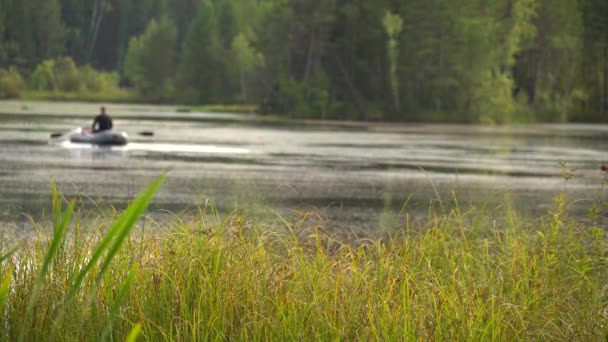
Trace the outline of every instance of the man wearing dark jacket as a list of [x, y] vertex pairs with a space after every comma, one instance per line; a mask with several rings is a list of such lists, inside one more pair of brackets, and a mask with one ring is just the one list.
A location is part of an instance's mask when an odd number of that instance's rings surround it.
[[102, 106], [100, 109], [101, 113], [95, 117], [94, 122], [92, 126], [93, 131], [96, 132], [112, 129], [113, 125], [112, 120], [106, 113], [105, 107]]

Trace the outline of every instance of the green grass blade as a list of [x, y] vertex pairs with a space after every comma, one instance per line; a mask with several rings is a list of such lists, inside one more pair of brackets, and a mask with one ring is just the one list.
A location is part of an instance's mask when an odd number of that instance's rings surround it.
[[112, 260], [122, 245], [122, 244], [131, 231], [136, 221], [143, 213], [154, 196], [154, 195], [164, 180], [164, 177], [159, 177], [145, 193], [130, 205], [125, 214], [125, 219], [122, 223], [120, 229], [117, 230], [118, 234], [107, 254], [103, 262], [96, 280], [98, 286], [100, 283]]
[[47, 273], [51, 263], [56, 254], [65, 238], [67, 230], [73, 214], [75, 204], [75, 200], [72, 200], [69, 205], [63, 217], [59, 223], [54, 229], [53, 238], [47, 252], [41, 269], [39, 273], [37, 278], [36, 283], [39, 286], [41, 282]]
[[127, 296], [130, 287], [134, 279], [138, 269], [136, 265], [133, 265], [130, 270], [126, 280], [121, 287], [120, 291], [117, 297], [111, 307], [108, 320], [104, 328], [104, 330], [100, 339], [101, 341], [105, 341], [111, 331], [112, 325], [115, 319], [118, 315], [118, 313]]
[[9, 258], [18, 250], [18, 246], [15, 247], [10, 250], [10, 251], [3, 255], [0, 255], [0, 264], [2, 263]]
[[2, 310], [7, 300], [9, 291], [9, 288], [11, 280], [11, 275], [10, 273], [6, 275], [6, 276], [0, 285], [0, 313]]
[[79, 289], [85, 277], [92, 267], [100, 260], [104, 253], [109, 249], [110, 251], [103, 263], [102, 271], [98, 275], [98, 280], [103, 277], [103, 273], [109, 264], [110, 259], [118, 250], [123, 241], [131, 230], [132, 226], [147, 207], [153, 196], [164, 180], [164, 175], [157, 178], [147, 191], [140, 193], [134, 201], [114, 224], [94, 251], [89, 261], [80, 271], [72, 283], [72, 287], [67, 297], [66, 301], [70, 301]]
[[[65, 239], [66, 233], [74, 211], [75, 200], [72, 200], [58, 225], [55, 227], [52, 240], [45, 255], [44, 260], [33, 287], [26, 310], [25, 318], [23, 322], [25, 327], [30, 320], [33, 308], [38, 298], [40, 291], [40, 289], [52, 262], [55, 257], [60, 246]], [[20, 332], [19, 340], [22, 341], [25, 336], [25, 330], [23, 326]]]
[[62, 197], [57, 187], [55, 180], [54, 179], [51, 181], [52, 193], [52, 219], [54, 230], [60, 224], [62, 208]]
[[141, 323], [137, 323], [133, 328], [129, 334], [126, 339], [126, 342], [135, 342], [140, 334], [140, 333], [142, 329], [142, 325]]

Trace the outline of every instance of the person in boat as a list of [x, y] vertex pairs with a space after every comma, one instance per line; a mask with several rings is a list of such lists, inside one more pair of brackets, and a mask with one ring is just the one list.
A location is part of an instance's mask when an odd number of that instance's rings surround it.
[[106, 109], [102, 106], [100, 109], [100, 114], [95, 117], [92, 127], [93, 132], [98, 132], [106, 130], [109, 130], [113, 128], [113, 124], [112, 120], [108, 114], [106, 113]]

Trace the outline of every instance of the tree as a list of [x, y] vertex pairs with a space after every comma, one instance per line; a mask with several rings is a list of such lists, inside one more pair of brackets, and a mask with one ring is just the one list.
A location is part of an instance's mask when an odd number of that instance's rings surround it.
[[397, 112], [400, 108], [399, 81], [397, 72], [399, 48], [398, 45], [398, 37], [402, 29], [403, 23], [402, 19], [398, 16], [387, 11], [382, 22], [388, 36], [387, 45], [387, 50], [389, 66], [389, 74], [390, 86], [392, 91], [394, 104], [394, 108]]
[[233, 2], [230, 0], [222, 0], [216, 5], [217, 9], [217, 18], [216, 22], [218, 27], [218, 34], [221, 41], [222, 46], [226, 49], [230, 49], [233, 40], [237, 34], [237, 26], [235, 12]]
[[538, 119], [545, 121], [566, 121], [576, 109], [577, 104], [584, 98], [584, 90], [580, 85], [580, 77], [582, 65], [582, 19], [576, 1], [568, 0], [563, 1], [557, 7], [553, 1], [541, 0], [538, 5], [538, 14], [534, 22], [537, 33], [532, 41], [516, 55], [516, 62], [513, 69], [516, 90], [526, 96], [521, 97], [528, 103]]
[[131, 38], [125, 64], [125, 71], [126, 75], [133, 83], [138, 91], [149, 100], [160, 101], [170, 99], [173, 95], [173, 76], [175, 69], [177, 30], [172, 21], [168, 17], [163, 17], [158, 22], [152, 19], [142, 36]]
[[234, 38], [232, 45], [232, 52], [237, 62], [241, 92], [240, 98], [243, 103], [249, 103], [249, 94], [251, 93], [249, 84], [253, 82], [253, 76], [256, 70], [264, 66], [264, 59], [261, 53], [258, 52], [251, 44], [250, 38], [249, 40], [246, 34], [241, 33]]
[[60, 7], [57, 0], [33, 0], [9, 1], [5, 0], [0, 8], [7, 10], [3, 21], [4, 31], [2, 47], [4, 57], [3, 64], [11, 65], [30, 70], [42, 60], [56, 56], [63, 51], [63, 36], [64, 28], [61, 19]]
[[[171, 12], [168, 9], [168, 3], [179, 3], [183, 0], [113, 0], [118, 3], [113, 4], [114, 10], [106, 15], [106, 18], [100, 29], [108, 44], [96, 47], [97, 54], [102, 55], [108, 52], [114, 52], [113, 62], [106, 63], [113, 69], [124, 70], [125, 59], [130, 41], [132, 37], [142, 35], [152, 19], [158, 20], [169, 12], [169, 17], [174, 23], [178, 23], [180, 27], [187, 24], [188, 17], [180, 18], [171, 16]], [[108, 35], [115, 35], [115, 39], [108, 39]], [[175, 46], [179, 46], [179, 42]]]
[[192, 22], [197, 14], [200, 6], [200, 0], [170, 0], [167, 5], [170, 18], [176, 23], [178, 31], [178, 42], [182, 43], [187, 33], [189, 26]]
[[537, 0], [520, 0], [515, 2], [507, 2], [503, 15], [497, 19], [500, 46], [497, 65], [493, 68], [489, 86], [485, 88], [490, 90], [483, 99], [479, 113], [490, 121], [503, 123], [512, 122], [517, 108], [512, 96], [514, 87], [513, 76], [513, 68], [516, 61], [515, 56], [536, 37], [536, 28], [533, 24], [537, 14]]
[[331, 77], [328, 77], [324, 64], [327, 57], [335, 9], [335, 0], [327, 0], [312, 2], [297, 0], [292, 1], [276, 0], [265, 14], [263, 22], [268, 24], [258, 30], [258, 39], [255, 44], [264, 55], [267, 68], [262, 75], [268, 92], [264, 107], [268, 110], [278, 112], [296, 113], [307, 116], [323, 116], [331, 101]]
[[581, 2], [580, 7], [582, 12], [584, 33], [583, 38], [584, 62], [584, 72], [585, 78], [583, 81], [587, 89], [589, 97], [585, 104], [583, 109], [588, 112], [594, 113], [595, 118], [605, 118], [608, 111], [608, 2], [601, 0], [586, 0]]
[[5, 65], [7, 58], [7, 52], [8, 47], [5, 41], [5, 37], [6, 29], [5, 24], [7, 21], [7, 17], [9, 14], [8, 9], [9, 11], [8, 0], [0, 0], [0, 65]]
[[207, 103], [216, 102], [221, 102], [225, 95], [221, 93], [225, 65], [223, 63], [223, 50], [221, 45], [215, 20], [215, 13], [213, 5], [207, 1], [203, 1], [200, 6], [198, 14], [192, 23], [186, 36], [182, 50], [181, 58], [177, 74], [177, 82], [181, 90], [179, 95], [181, 100], [189, 102]]

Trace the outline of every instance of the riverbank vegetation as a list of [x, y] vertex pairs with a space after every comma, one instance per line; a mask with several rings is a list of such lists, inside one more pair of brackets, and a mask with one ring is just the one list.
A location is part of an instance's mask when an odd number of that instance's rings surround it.
[[396, 340], [510, 340], [545, 339], [599, 341], [608, 337], [608, 275], [606, 231], [596, 223], [597, 215], [585, 222], [569, 219], [566, 201], [561, 196], [546, 216], [525, 219], [509, 209], [498, 219], [473, 208], [465, 212], [456, 209], [430, 214], [426, 222], [414, 223], [406, 217], [389, 236], [345, 240], [328, 233], [315, 221], [306, 220], [307, 213], [296, 219], [285, 217], [271, 225], [253, 222], [241, 210], [222, 217], [209, 206], [196, 213], [177, 215], [174, 221], [161, 224], [145, 219], [137, 220], [163, 179], [159, 179], [122, 214], [81, 213], [72, 202], [62, 211], [63, 198], [55, 191], [51, 227], [38, 226], [39, 239], [17, 242], [4, 232], [0, 241], [0, 340], [75, 340], [106, 339], [135, 341], [138, 337], [153, 340], [259, 339], [264, 340], [317, 340], [321, 339]]
[[[16, 96], [54, 98], [108, 99], [200, 105], [219, 104], [255, 104], [258, 111], [293, 117], [360, 120], [441, 121], [502, 123], [545, 121], [560, 122], [583, 121], [605, 121], [608, 115], [608, 2], [601, 0], [503, 0], [493, 1], [385, 0], [342, 2], [326, 0], [307, 3], [296, 0], [85, 0], [25, 0], [0, 2], [0, 98]], [[70, 82], [75, 75], [69, 68], [56, 73], [55, 77], [67, 79], [67, 84], [40, 83], [40, 69], [69, 58], [76, 64], [80, 86]]]

